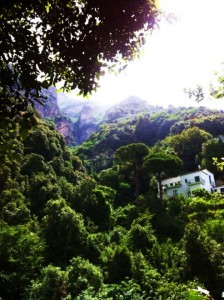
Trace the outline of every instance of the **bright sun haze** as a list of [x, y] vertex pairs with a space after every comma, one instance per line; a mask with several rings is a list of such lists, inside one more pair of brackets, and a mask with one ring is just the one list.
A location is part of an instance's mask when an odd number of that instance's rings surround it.
[[204, 101], [198, 104], [184, 93], [184, 88], [195, 88], [198, 84], [208, 86], [216, 71], [221, 69], [221, 64], [224, 59], [224, 42], [223, 38], [224, 20], [223, 16], [224, 8], [224, 0], [160, 0], [160, 8], [168, 14], [173, 14], [177, 20], [170, 23], [164, 20], [161, 21], [160, 28], [155, 30], [149, 37], [147, 43], [144, 47], [139, 59], [130, 63], [124, 71], [117, 75], [107, 75], [102, 78], [100, 82], [101, 87], [89, 98], [102, 102], [112, 104], [134, 95], [147, 100], [150, 104], [155, 105], [167, 106], [169, 105], [180, 106], [184, 105], [188, 106], [205, 105], [214, 108], [224, 108], [223, 100]]

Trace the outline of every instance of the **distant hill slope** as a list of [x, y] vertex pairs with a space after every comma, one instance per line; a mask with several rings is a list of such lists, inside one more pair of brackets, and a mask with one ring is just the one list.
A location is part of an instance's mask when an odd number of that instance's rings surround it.
[[[224, 135], [224, 113], [217, 110], [213, 110], [202, 107], [197, 108], [193, 107], [181, 107], [177, 108], [170, 106], [165, 109], [159, 106], [152, 106], [145, 100], [132, 96], [112, 106], [101, 106], [97, 103], [89, 100], [79, 100], [71, 98], [61, 92], [57, 94], [55, 88], [51, 88], [44, 92], [48, 97], [48, 99], [43, 107], [38, 105], [37, 107], [43, 117], [52, 119], [55, 123], [58, 130], [64, 137], [69, 146], [79, 145], [83, 144], [79, 151], [80, 153], [87, 150], [93, 153], [93, 156], [103, 152], [110, 157], [113, 152], [119, 147], [134, 142], [143, 142], [150, 146], [154, 145], [157, 141], [165, 138], [166, 136], [179, 133], [185, 129], [196, 126], [210, 133], [214, 136], [220, 135]], [[85, 141], [91, 146], [86, 147]]]
[[94, 134], [90, 136], [86, 142], [79, 146], [76, 153], [85, 161], [89, 161], [89, 163], [95, 171], [99, 171], [110, 166], [114, 153], [119, 147], [133, 143], [144, 143], [150, 147], [154, 146], [158, 141], [163, 141], [166, 137], [180, 133], [184, 130], [195, 126], [209, 133], [214, 137], [218, 137], [224, 134], [224, 114], [221, 112], [209, 110], [205, 108], [175, 108], [171, 107], [168, 109], [164, 109], [156, 113], [151, 113], [147, 111], [115, 119], [114, 118], [112, 123], [106, 123]]
[[107, 123], [114, 123], [118, 121], [119, 119], [124, 118], [129, 118], [134, 116], [140, 113], [144, 113], [147, 112], [151, 114], [154, 113], [164, 110], [162, 109], [164, 108], [155, 106], [149, 105], [147, 101], [139, 98], [135, 96], [132, 96], [114, 105], [107, 109], [106, 114], [105, 120], [103, 120]]
[[87, 100], [78, 100], [69, 97], [63, 93], [56, 93], [56, 88], [50, 88], [49, 90], [45, 90], [44, 93], [48, 98], [44, 107], [38, 104], [37, 107], [42, 117], [52, 119], [55, 123], [58, 130], [64, 137], [68, 145], [72, 146], [81, 144], [89, 138], [93, 133], [97, 132], [102, 124], [109, 123], [115, 123], [122, 119], [132, 118], [141, 112], [155, 113], [156, 112], [162, 111], [162, 107], [155, 107], [148, 104], [147, 101], [141, 99], [133, 96], [115, 105], [109, 107], [108, 105], [103, 106], [95, 102]]

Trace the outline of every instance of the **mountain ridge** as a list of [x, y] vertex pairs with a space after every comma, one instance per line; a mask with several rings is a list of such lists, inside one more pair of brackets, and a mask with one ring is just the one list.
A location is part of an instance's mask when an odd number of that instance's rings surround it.
[[[90, 136], [98, 131], [103, 124], [117, 124], [126, 120], [129, 119], [133, 122], [138, 116], [142, 114], [144, 115], [138, 127], [140, 136], [145, 134], [148, 132], [140, 132], [142, 128], [146, 129], [148, 125], [148, 118], [152, 115], [163, 114], [175, 115], [178, 110], [183, 113], [183, 121], [179, 118], [178, 123], [185, 122], [184, 112], [192, 110], [192, 115], [202, 116], [211, 115], [212, 113], [219, 114], [218, 110], [212, 110], [202, 106], [198, 108], [190, 107], [176, 108], [172, 106], [165, 108], [161, 106], [155, 106], [151, 105], [145, 100], [133, 95], [115, 104], [111, 105], [107, 104], [101, 105], [95, 101], [85, 100], [87, 99], [81, 100], [69, 97], [65, 94], [57, 92], [53, 87], [43, 92], [48, 98], [42, 107], [39, 103], [36, 107], [43, 118], [51, 119], [55, 123], [57, 130], [64, 136], [66, 143], [70, 146], [76, 146], [81, 144], [90, 138]], [[173, 120], [164, 120], [162, 126], [166, 126], [169, 122], [173, 123]], [[176, 124], [176, 134], [181, 126], [181, 125]], [[166, 119], [166, 116], [161, 116], [161, 118]], [[149, 140], [146, 135], [146, 140]]]

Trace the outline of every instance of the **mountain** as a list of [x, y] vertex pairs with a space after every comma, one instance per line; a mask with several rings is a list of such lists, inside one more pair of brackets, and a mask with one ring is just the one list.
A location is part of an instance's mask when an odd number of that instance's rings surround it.
[[36, 103], [35, 102], [35, 107], [39, 113], [41, 117], [45, 119], [52, 120], [55, 124], [57, 129], [63, 136], [65, 140], [68, 145], [72, 145], [76, 143], [74, 136], [74, 125], [70, 118], [63, 114], [58, 104], [58, 99], [57, 92], [55, 87], [51, 87], [47, 89], [43, 89], [42, 94], [43, 98], [44, 96], [43, 105]]
[[162, 110], [162, 107], [157, 107], [149, 105], [147, 101], [139, 98], [135, 96], [130, 96], [130, 97], [109, 108], [106, 112], [106, 115], [105, 122], [110, 123], [116, 122], [121, 118], [127, 118], [131, 116], [133, 117], [133, 116], [142, 112], [156, 113]]
[[64, 136], [66, 143], [70, 146], [79, 145], [88, 139], [91, 135], [99, 130], [100, 126], [106, 123], [115, 123], [122, 119], [132, 118], [140, 113], [147, 112], [151, 114], [162, 111], [162, 107], [155, 107], [148, 104], [147, 101], [134, 96], [128, 98], [115, 105], [109, 107], [108, 105], [100, 105], [96, 102], [84, 99], [80, 100], [75, 99], [63, 93], [57, 93], [55, 88], [53, 87], [43, 91], [44, 96], [47, 98], [43, 106], [37, 103], [36, 107], [42, 118], [53, 120], [56, 125], [57, 130]]
[[43, 105], [42, 105], [37, 102], [35, 102], [35, 107], [43, 118], [52, 118], [56, 117], [60, 115], [60, 111], [57, 100], [57, 95], [56, 88], [54, 87], [50, 87], [50, 88], [42, 90], [43, 101]]
[[202, 107], [197, 108], [193, 107], [181, 107], [177, 108], [170, 106], [166, 109], [159, 106], [152, 106], [147, 101], [135, 96], [132, 96], [112, 106], [100, 105], [96, 102], [88, 100], [78, 100], [73, 98], [69, 95], [62, 93], [57, 93], [55, 88], [51, 88], [43, 91], [47, 99], [42, 107], [38, 103], [37, 108], [43, 118], [51, 119], [55, 124], [57, 129], [64, 137], [67, 145], [72, 146], [82, 145], [87, 140], [91, 142], [93, 146], [93, 156], [100, 153], [104, 152], [106, 159], [110, 160], [115, 150], [119, 147], [129, 143], [142, 142], [151, 147], [159, 140], [163, 140], [166, 136], [180, 133], [185, 129], [195, 126], [210, 133], [214, 136], [223, 135], [224, 121], [223, 112]]
[[[183, 158], [187, 173], [200, 164], [202, 143], [199, 142], [201, 137], [203, 141], [212, 137], [218, 142], [224, 131], [224, 116], [223, 112], [208, 109], [203, 107], [197, 108], [190, 107], [186, 108], [182, 107], [178, 108], [170, 107], [156, 113], [151, 113], [147, 111], [119, 118], [110, 123], [106, 123], [100, 127], [98, 131], [90, 136], [87, 141], [80, 146], [76, 148], [76, 154], [84, 160], [88, 169], [91, 166], [92, 171], [98, 172], [106, 168], [112, 167], [112, 163], [115, 152], [120, 147], [135, 143], [143, 143], [151, 148], [157, 145], [158, 148], [169, 148], [169, 151], [177, 151]], [[219, 147], [223, 146], [215, 143], [207, 152], [213, 151], [209, 158], [218, 156]], [[199, 143], [200, 152], [193, 149]], [[182, 146], [182, 139], [187, 143]], [[192, 131], [186, 131], [192, 128]], [[177, 144], [180, 146], [173, 146]]]
[[99, 106], [98, 103], [84, 99], [80, 100], [75, 99], [68, 96], [63, 93], [58, 93], [58, 104], [60, 108], [62, 115], [70, 119], [73, 125], [73, 132], [72, 130], [74, 140], [76, 145], [80, 145], [83, 141], [87, 140], [90, 135], [94, 133], [98, 130], [101, 123], [104, 122], [105, 114], [106, 109], [105, 106]]

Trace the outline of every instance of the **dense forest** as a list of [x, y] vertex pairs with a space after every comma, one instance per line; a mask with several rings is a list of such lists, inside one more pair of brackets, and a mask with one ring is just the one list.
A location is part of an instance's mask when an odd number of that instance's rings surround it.
[[[78, 88], [80, 95], [87, 95], [99, 87], [99, 78], [111, 70], [117, 72], [125, 68], [130, 61], [137, 57], [146, 41], [147, 36], [162, 20], [157, 0], [136, 0], [129, 1], [111, 0], [104, 1], [82, 0], [29, 0], [1, 0], [0, 9], [0, 299], [5, 300], [105, 300], [165, 300], [222, 299], [224, 277], [224, 256], [223, 252], [224, 238], [224, 194], [211, 193], [198, 189], [188, 198], [181, 195], [164, 199], [157, 189], [163, 178], [186, 173], [202, 168], [207, 168], [214, 173], [216, 180], [223, 184], [224, 180], [222, 157], [224, 148], [224, 112], [208, 110], [203, 107], [145, 111], [135, 111], [130, 114], [120, 111], [114, 111], [102, 125], [93, 133], [85, 142], [75, 145], [75, 139], [66, 144], [64, 137], [57, 130], [53, 118], [41, 119], [34, 108], [37, 103], [41, 105], [47, 100], [42, 94], [43, 90], [60, 84], [64, 92]], [[224, 96], [222, 85], [219, 95]], [[83, 141], [83, 136], [76, 140]], [[64, 120], [60, 114], [59, 119]]]
[[189, 199], [181, 195], [162, 200], [157, 193], [157, 183], [161, 175], [163, 179], [171, 174], [181, 174], [197, 169], [198, 164], [213, 171], [217, 179], [222, 179], [223, 174], [213, 163], [212, 157], [222, 158], [224, 146], [221, 136], [224, 132], [224, 116], [222, 112], [208, 110], [204, 108], [172, 109], [149, 115], [140, 113], [133, 117], [123, 116], [115, 121], [104, 125], [84, 143], [80, 146], [69, 148], [60, 134], [56, 131], [54, 123], [36, 118], [38, 124], [23, 135], [12, 128], [11, 132], [5, 132], [5, 146], [1, 147], [0, 192], [0, 227], [0, 250], [1, 262], [0, 269], [0, 299], [120, 299], [162, 299], [208, 299], [206, 295], [195, 291], [198, 286], [209, 291], [213, 299], [221, 299], [224, 263], [223, 251], [224, 235], [224, 196], [217, 193], [211, 194], [202, 190], [196, 190]]

